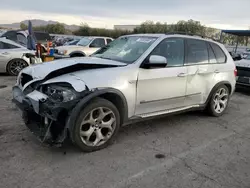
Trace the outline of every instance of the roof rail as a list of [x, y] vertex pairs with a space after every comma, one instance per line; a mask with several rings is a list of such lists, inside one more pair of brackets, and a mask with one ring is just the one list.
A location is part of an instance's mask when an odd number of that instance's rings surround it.
[[182, 35], [195, 36], [207, 39], [212, 39], [210, 40], [219, 41], [215, 39], [214, 38], [205, 36], [203, 35], [191, 33], [183, 32], [169, 32], [164, 34], [169, 35], [176, 35], [174, 34], [179, 35], [177, 34]]

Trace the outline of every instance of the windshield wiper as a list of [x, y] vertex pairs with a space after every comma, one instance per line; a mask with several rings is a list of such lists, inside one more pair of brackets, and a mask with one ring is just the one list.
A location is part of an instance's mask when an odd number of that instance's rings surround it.
[[95, 57], [103, 59], [112, 60], [114, 59], [106, 57], [100, 56], [92, 56]]

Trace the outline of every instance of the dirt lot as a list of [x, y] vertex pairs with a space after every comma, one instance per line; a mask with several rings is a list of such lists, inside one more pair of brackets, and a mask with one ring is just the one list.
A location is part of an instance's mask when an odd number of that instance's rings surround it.
[[11, 102], [11, 87], [15, 81], [14, 77], [0, 76], [0, 85], [7, 85], [8, 87], [0, 89], [0, 169], [0, 188], [45, 188], [49, 187], [58, 188], [84, 188], [133, 188], [137, 187], [150, 188], [187, 188], [191, 187], [198, 188], [215, 188], [219, 187], [228, 188], [250, 188], [250, 95], [243, 93], [234, 93], [227, 112], [223, 117], [217, 118], [210, 117], [198, 112], [185, 114], [142, 122], [124, 127], [121, 131], [115, 144], [101, 151], [86, 154], [81, 152], [75, 147], [69, 144], [62, 148], [50, 148], [39, 143], [23, 124], [19, 111]]

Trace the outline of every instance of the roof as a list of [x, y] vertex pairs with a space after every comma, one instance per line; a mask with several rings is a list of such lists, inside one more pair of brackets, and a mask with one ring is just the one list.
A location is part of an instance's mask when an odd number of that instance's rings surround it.
[[225, 33], [234, 35], [239, 36], [250, 36], [250, 30], [223, 30], [220, 32], [224, 32]]
[[152, 34], [148, 33], [150, 34], [137, 34], [123, 35], [126, 36], [131, 36], [146, 37], [155, 37], [159, 38], [161, 37], [165, 38], [170, 37], [178, 37], [187, 38], [200, 39], [209, 41], [213, 40], [213, 39], [205, 37], [198, 35], [191, 34], [187, 33], [183, 33], [183, 34], [176, 32], [170, 32], [172, 33], [160, 34], [162, 33], [156, 34], [157, 33]]
[[150, 37], [158, 37], [167, 36], [164, 34], [157, 34], [153, 33], [155, 34], [147, 33], [143, 33], [141, 34], [133, 34], [123, 35], [126, 36], [137, 36]]

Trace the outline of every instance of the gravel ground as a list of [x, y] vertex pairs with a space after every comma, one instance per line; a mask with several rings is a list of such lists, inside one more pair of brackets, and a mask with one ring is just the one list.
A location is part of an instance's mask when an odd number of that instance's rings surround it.
[[115, 144], [103, 150], [92, 153], [83, 153], [74, 146], [67, 144], [62, 148], [47, 147], [39, 143], [23, 124], [19, 111], [11, 102], [11, 87], [14, 83], [15, 79], [11, 77], [0, 75], [0, 85], [7, 85], [6, 89], [0, 87], [0, 162], [0, 188], [7, 188], [53, 188], [120, 188], [133, 188], [137, 187], [150, 188], [182, 188], [209, 188], [250, 188], [250, 182], [250, 99], [250, 95], [245, 93], [235, 93], [231, 100], [230, 105], [225, 115], [219, 118], [213, 118], [199, 112], [188, 113], [176, 116], [160, 118], [130, 125], [122, 128]]

